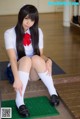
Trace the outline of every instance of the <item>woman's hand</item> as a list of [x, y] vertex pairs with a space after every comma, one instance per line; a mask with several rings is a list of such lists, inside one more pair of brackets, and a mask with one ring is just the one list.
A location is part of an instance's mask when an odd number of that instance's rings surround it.
[[48, 71], [48, 74], [51, 75], [52, 73], [52, 60], [50, 59], [49, 58], [46, 62], [46, 67]]
[[14, 82], [13, 86], [15, 90], [15, 91], [19, 91], [19, 92], [22, 97], [22, 91], [23, 85], [20, 79], [16, 79]]

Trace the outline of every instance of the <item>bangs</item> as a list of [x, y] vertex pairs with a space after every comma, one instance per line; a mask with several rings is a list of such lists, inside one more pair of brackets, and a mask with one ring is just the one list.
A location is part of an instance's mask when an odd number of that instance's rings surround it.
[[37, 16], [38, 17], [36, 13], [29, 13], [27, 16], [27, 18], [31, 19], [32, 21], [36, 21]]

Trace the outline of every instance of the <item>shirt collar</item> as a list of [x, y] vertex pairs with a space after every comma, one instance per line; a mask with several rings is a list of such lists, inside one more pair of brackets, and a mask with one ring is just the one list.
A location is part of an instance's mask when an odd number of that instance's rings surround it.
[[29, 30], [25, 31], [25, 35], [26, 33], [30, 34], [30, 30], [28, 29]]

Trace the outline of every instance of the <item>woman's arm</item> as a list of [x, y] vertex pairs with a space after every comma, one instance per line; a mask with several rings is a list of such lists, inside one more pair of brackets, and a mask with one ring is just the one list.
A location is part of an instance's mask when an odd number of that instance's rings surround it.
[[9, 59], [9, 60], [11, 64], [11, 68], [13, 73], [14, 79], [14, 80], [18, 79], [18, 66], [15, 53], [14, 49], [8, 49], [7, 52]]
[[46, 62], [51, 59], [48, 58], [48, 57], [43, 54], [43, 49], [40, 49], [40, 55], [45, 61]]
[[48, 59], [43, 53], [43, 49], [40, 49], [40, 55], [45, 61], [45, 63]]
[[40, 56], [45, 60], [46, 66], [47, 69], [49, 74], [52, 74], [52, 60], [44, 55], [43, 53], [43, 49], [40, 49]]
[[21, 94], [22, 87], [22, 83], [20, 79], [19, 80], [18, 69], [18, 65], [16, 57], [16, 54], [14, 49], [7, 49], [7, 53], [9, 57], [10, 62], [12, 71], [13, 73], [14, 78], [14, 82], [13, 86], [15, 90], [19, 90], [20, 94]]

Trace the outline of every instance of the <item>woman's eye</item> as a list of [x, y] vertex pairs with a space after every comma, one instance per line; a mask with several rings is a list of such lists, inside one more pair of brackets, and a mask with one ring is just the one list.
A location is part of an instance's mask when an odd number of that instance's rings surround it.
[[31, 21], [34, 21], [32, 18]]
[[26, 17], [25, 19], [30, 19]]

